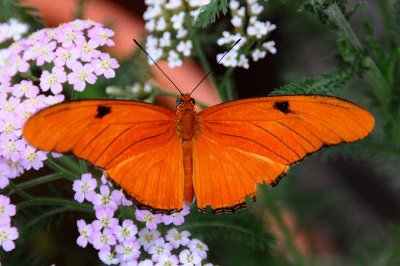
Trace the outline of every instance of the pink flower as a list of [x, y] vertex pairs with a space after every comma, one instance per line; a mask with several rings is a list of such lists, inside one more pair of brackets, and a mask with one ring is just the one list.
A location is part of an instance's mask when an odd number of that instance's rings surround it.
[[147, 228], [142, 228], [138, 233], [139, 238], [138, 239], [139, 242], [143, 247], [145, 251], [148, 251], [149, 249], [153, 244], [155, 240], [161, 236], [161, 234], [159, 231], [155, 230], [150, 230]]
[[117, 237], [118, 241], [122, 242], [126, 240], [130, 240], [135, 239], [135, 237], [138, 232], [137, 226], [135, 224], [134, 225], [132, 220], [124, 220], [122, 224], [122, 226], [118, 225], [115, 226], [113, 230], [115, 236]]
[[13, 67], [15, 67], [16, 71], [23, 73], [27, 72], [29, 68], [29, 65], [26, 60], [25, 60], [18, 55], [13, 58]]
[[162, 218], [162, 222], [166, 225], [168, 225], [172, 223], [175, 225], [179, 225], [183, 224], [185, 220], [184, 217], [190, 213], [190, 209], [189, 205], [185, 204], [184, 205], [182, 211], [174, 213], [170, 215], [163, 215]]
[[125, 241], [120, 243], [121, 244], [116, 245], [115, 250], [118, 255], [119, 253], [119, 257], [120, 261], [124, 261], [125, 262], [135, 260], [139, 258], [140, 254], [140, 244], [136, 241], [129, 240]]
[[17, 106], [20, 104], [21, 100], [19, 98], [11, 97], [7, 98], [9, 99], [1, 99], [0, 97], [0, 114], [5, 115], [9, 115], [9, 114], [14, 112]]
[[69, 24], [64, 24], [58, 31], [56, 35], [54, 37], [58, 42], [62, 44], [62, 47], [66, 48], [70, 48], [71, 47], [75, 44], [79, 46], [83, 44], [85, 41], [85, 37], [84, 37], [82, 32], [74, 30]]
[[192, 239], [188, 245], [188, 246], [191, 251], [191, 252], [196, 253], [200, 256], [201, 259], [203, 259], [207, 258], [207, 254], [208, 248], [204, 243], [197, 239]]
[[20, 156], [19, 152], [23, 151], [26, 147], [26, 143], [22, 140], [18, 140], [14, 141], [15, 140], [0, 139], [0, 153], [5, 159], [9, 159], [13, 162], [17, 162], [20, 158]]
[[94, 248], [98, 250], [105, 249], [109, 248], [110, 245], [115, 245], [116, 243], [116, 239], [114, 235], [112, 234], [112, 230], [108, 228], [105, 228], [102, 232], [100, 231], [93, 231], [92, 234], [92, 243]]
[[16, 213], [16, 209], [15, 205], [11, 204], [10, 203], [10, 198], [6, 196], [2, 195], [0, 195], [0, 224], [2, 225], [6, 224], [10, 222], [10, 217], [15, 215]]
[[23, 122], [17, 114], [13, 113], [14, 114], [10, 114], [7, 116], [2, 120], [0, 120], [0, 131], [0, 135], [2, 139], [6, 138], [10, 140], [15, 140], [21, 137], [22, 132], [21, 129]]
[[75, 180], [73, 183], [73, 189], [75, 192], [74, 198], [77, 202], [82, 203], [85, 199], [90, 202], [92, 201], [95, 194], [94, 190], [96, 189], [97, 183], [96, 179], [92, 178], [92, 175], [89, 173], [87, 173], [82, 175], [80, 180]]
[[62, 47], [57, 48], [56, 53], [55, 51], [56, 57], [54, 61], [54, 65], [57, 67], [63, 67], [65, 64], [68, 68], [72, 69], [72, 67], [77, 61], [80, 56], [81, 53], [79, 49], [73, 46], [68, 49], [66, 49]]
[[10, 168], [7, 163], [7, 162], [4, 158], [0, 158], [0, 189], [2, 189], [9, 185]]
[[100, 24], [93, 21], [87, 20], [77, 19], [73, 21], [68, 23], [72, 28], [73, 30], [77, 31], [81, 31], [89, 28], [95, 25], [96, 25]]
[[63, 68], [53, 67], [52, 71], [50, 74], [47, 70], [43, 71], [40, 80], [40, 86], [43, 91], [47, 91], [50, 88], [53, 94], [58, 94], [62, 91], [62, 87], [61, 83], [63, 83], [67, 81], [67, 77], [65, 72]]
[[56, 48], [56, 42], [52, 41], [52, 42], [40, 44], [37, 45], [38, 55], [36, 60], [36, 64], [39, 66], [41, 66], [46, 62], [50, 63], [55, 58], [55, 54], [54, 51]]
[[96, 75], [104, 75], [107, 79], [115, 77], [115, 73], [114, 69], [118, 68], [119, 66], [118, 61], [113, 58], [111, 58], [109, 54], [105, 53], [101, 53], [100, 58], [94, 61], [95, 67], [94, 71]]
[[189, 250], [184, 250], [180, 252], [179, 256], [179, 260], [183, 265], [188, 266], [201, 265], [201, 260], [202, 260], [198, 254]]
[[165, 266], [163, 265], [177, 266], [179, 265], [179, 261], [177, 257], [178, 256], [172, 255], [168, 255], [164, 254], [160, 256], [158, 262], [154, 265], [157, 266]]
[[100, 260], [107, 265], [117, 264], [119, 263], [119, 259], [116, 256], [115, 252], [112, 251], [110, 247], [108, 247], [101, 250], [100, 249], [99, 256]]
[[88, 31], [88, 35], [91, 39], [95, 41], [101, 46], [105, 45], [110, 46], [114, 46], [114, 41], [110, 39], [114, 34], [115, 33], [111, 30], [100, 26], [96, 26]]
[[166, 239], [172, 246], [175, 249], [179, 248], [181, 246], [187, 246], [190, 241], [189, 237], [191, 236], [190, 232], [186, 231], [179, 232], [177, 229], [173, 228], [167, 232]]
[[72, 66], [72, 73], [68, 74], [68, 82], [74, 86], [74, 90], [79, 91], [83, 91], [86, 86], [86, 82], [92, 84], [94, 84], [97, 78], [95, 74], [93, 74], [93, 66], [89, 64], [82, 65], [81, 63], [77, 62]]
[[[6, 163], [1, 163], [0, 166], [2, 169], [0, 169], [3, 173], [6, 173], [7, 178], [10, 179], [12, 179], [16, 177], [22, 173], [23, 171], [23, 169], [19, 162], [14, 162], [11, 160], [6, 160]], [[7, 181], [3, 179], [0, 181], [2, 181], [1, 185], [8, 185], [8, 180]]]
[[109, 228], [114, 229], [117, 225], [118, 227], [118, 221], [117, 219], [113, 217], [114, 213], [114, 211], [108, 208], [104, 209], [100, 209], [95, 212], [97, 220], [93, 221], [92, 224], [93, 228], [98, 231], [102, 229], [103, 228]]
[[[138, 266], [152, 266], [154, 265], [153, 261], [149, 259], [145, 259], [145, 260], [141, 261], [136, 265]], [[163, 265], [159, 264], [162, 266], [165, 266]]]
[[96, 41], [92, 40], [88, 40], [90, 41], [86, 42], [81, 46], [78, 48], [82, 51], [81, 54], [81, 60], [85, 62], [89, 62], [99, 57], [101, 53], [100, 51], [96, 49], [99, 45]]
[[86, 223], [83, 219], [77, 221], [78, 230], [80, 235], [77, 240], [77, 243], [80, 247], [85, 248], [87, 245], [92, 233], [93, 229], [91, 225]]
[[[10, 86], [10, 82], [8, 81], [4, 81], [0, 82], [0, 99], [6, 99], [8, 95], [12, 90], [12, 86]], [[1, 78], [1, 74], [0, 76]]]
[[1, 226], [0, 229], [0, 244], [4, 251], [8, 252], [14, 249], [15, 247], [14, 239], [15, 241], [19, 236], [19, 234], [16, 228], [9, 225], [5, 225], [7, 226]]
[[27, 97], [28, 98], [33, 98], [37, 96], [39, 92], [39, 88], [38, 87], [34, 85], [32, 81], [22, 80], [21, 82], [14, 85], [12, 89], [12, 95], [16, 97], [20, 98], [23, 96]]
[[100, 188], [100, 194], [96, 194], [94, 195], [92, 203], [94, 204], [94, 209], [97, 210], [101, 209], [102, 208], [109, 208], [114, 211], [118, 208], [117, 204], [112, 200], [112, 197], [110, 192], [110, 188], [106, 185], [101, 185]]
[[135, 212], [135, 216], [137, 220], [142, 222], [146, 222], [146, 228], [153, 230], [157, 228], [157, 224], [160, 223], [161, 223], [161, 215], [157, 214], [153, 214], [149, 211], [136, 209]]
[[165, 243], [165, 241], [163, 238], [159, 238], [154, 241], [153, 245], [149, 248], [148, 253], [152, 255], [152, 260], [158, 263], [160, 256], [165, 255], [171, 255], [172, 246], [168, 243]]
[[28, 146], [20, 153], [22, 154], [21, 159], [22, 159], [21, 163], [23, 167], [27, 170], [28, 170], [32, 168], [36, 170], [39, 170], [43, 165], [43, 160], [44, 162], [47, 158], [47, 154], [45, 152], [39, 151], [30, 146]]

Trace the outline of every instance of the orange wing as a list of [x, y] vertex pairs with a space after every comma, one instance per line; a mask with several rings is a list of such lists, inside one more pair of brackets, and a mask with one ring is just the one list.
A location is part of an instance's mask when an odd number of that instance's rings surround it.
[[256, 184], [265, 182], [274, 185], [286, 174], [290, 165], [302, 159], [307, 155], [316, 151], [324, 146], [356, 141], [367, 136], [374, 126], [374, 118], [369, 112], [347, 101], [333, 97], [321, 96], [277, 96], [233, 101], [214, 106], [199, 113], [198, 121], [199, 131], [195, 140], [193, 149], [194, 167], [193, 181], [198, 207], [204, 210], [208, 204], [215, 212], [234, 210], [244, 205], [246, 195], [251, 196], [255, 201]]
[[128, 195], [140, 206], [157, 211], [171, 212], [182, 209], [183, 203], [183, 164], [181, 143], [176, 133], [176, 115], [170, 110], [158, 106], [140, 102], [124, 101], [89, 100], [64, 103], [42, 110], [29, 119], [24, 128], [24, 136], [32, 145], [42, 150], [71, 153], [105, 170], [111, 180], [117, 185], [123, 188]]

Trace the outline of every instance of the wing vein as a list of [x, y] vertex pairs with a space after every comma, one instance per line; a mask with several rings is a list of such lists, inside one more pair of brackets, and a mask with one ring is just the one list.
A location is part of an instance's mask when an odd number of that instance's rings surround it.
[[[295, 134], [299, 136], [309, 144], [316, 149], [318, 149], [317, 147], [312, 144], [312, 143], [299, 133], [285, 124], [280, 121], [281, 120], [276, 120], [277, 122], [283, 126], [291, 131]], [[306, 150], [307, 151], [304, 147], [305, 146], [300, 145]], [[298, 143], [300, 144], [299, 141]]]
[[301, 156], [287, 144], [277, 136], [268, 130], [256, 124], [252, 123], [251, 124], [261, 129], [266, 132], [272, 136], [280, 142], [295, 154], [300, 158]]
[[96, 163], [101, 156], [107, 151], [114, 142], [116, 140], [129, 130], [134, 126], [134, 124], [132, 125], [128, 128], [124, 130], [119, 134], [111, 141], [109, 143], [97, 157], [94, 161], [93, 164], [97, 164]]
[[154, 138], [155, 138], [164, 134], [169, 130], [170, 126], [163, 132], [152, 136], [151, 136], [141, 139], [133, 143], [132, 143], [126, 147], [117, 154], [116, 154], [114, 158], [112, 158], [110, 162], [109, 160], [105, 165], [104, 167], [106, 168], [107, 166], [115, 160], [124, 152], [134, 145], [146, 140], [148, 140]]
[[279, 154], [274, 151], [266, 146], [260, 143], [255, 140], [241, 136], [232, 134], [229, 134], [217, 131], [219, 133], [222, 135], [233, 137], [244, 139], [257, 144], [268, 150], [285, 161], [289, 164], [290, 163], [287, 159], [283, 157]]
[[[90, 140], [84, 147], [80, 152], [82, 155], [84, 151], [89, 147], [92, 142], [96, 139], [105, 131], [111, 126], [109, 125], [108, 125], [103, 129]], [[78, 143], [72, 148], [73, 149], [74, 149]]]

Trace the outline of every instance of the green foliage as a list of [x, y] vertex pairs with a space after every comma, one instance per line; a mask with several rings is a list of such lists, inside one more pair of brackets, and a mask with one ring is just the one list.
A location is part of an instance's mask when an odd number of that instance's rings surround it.
[[350, 67], [345, 68], [340, 68], [336, 69], [331, 72], [315, 78], [306, 78], [298, 81], [292, 82], [272, 92], [271, 95], [280, 95], [303, 94], [315, 94], [330, 95], [334, 95], [344, 88], [348, 81], [357, 73], [356, 69]]
[[346, 9], [346, 5], [348, 4], [348, 0], [310, 0], [303, 4], [304, 9], [314, 14], [322, 23], [326, 25], [330, 28], [335, 30], [339, 30], [338, 26], [336, 25], [335, 21], [333, 21], [331, 16], [327, 13], [331, 12], [330, 8], [333, 6], [336, 6], [344, 16], [346, 19], [350, 19], [352, 15], [362, 8], [365, 5], [366, 1], [362, 0], [357, 2], [348, 12]]
[[186, 223], [178, 228], [181, 230], [188, 230], [198, 237], [200, 237], [208, 241], [212, 241], [212, 242], [225, 240], [230, 241], [234, 241], [240, 244], [246, 245], [253, 249], [264, 250], [273, 243], [273, 239], [271, 235], [266, 232], [260, 220], [256, 217], [247, 209], [243, 209], [234, 214], [222, 214], [216, 215], [209, 213], [201, 213], [197, 211], [192, 211], [190, 215], [185, 222]]
[[0, 2], [0, 15], [1, 21], [5, 21], [11, 18], [16, 18], [25, 22], [30, 25], [31, 30], [35, 30], [43, 28], [44, 24], [43, 24], [41, 16], [37, 12], [37, 8], [33, 6], [29, 6], [24, 4], [23, 5], [21, 0], [4, 0]]
[[228, 1], [226, 0], [212, 0], [209, 4], [201, 8], [200, 12], [197, 18], [194, 23], [195, 23], [195, 26], [199, 27], [203, 27], [203, 28], [215, 22], [217, 18], [219, 18], [221, 12], [224, 16], [227, 13], [228, 9]]

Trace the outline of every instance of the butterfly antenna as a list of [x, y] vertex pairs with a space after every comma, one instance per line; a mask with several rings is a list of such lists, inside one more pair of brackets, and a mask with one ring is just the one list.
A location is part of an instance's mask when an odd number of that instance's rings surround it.
[[133, 39], [133, 40], [138, 47], [145, 53], [156, 66], [164, 75], [174, 86], [179, 92], [182, 96], [183, 94], [179, 88], [177, 86], [168, 76], [155, 61], [142, 46], [138, 43], [136, 39]]
[[[214, 70], [210, 70], [200, 81], [194, 88], [189, 95], [191, 95], [199, 86], [213, 71]], [[241, 39], [238, 39], [225, 53], [217, 62], [218, 63], [220, 63], [225, 56], [233, 49], [233, 47], [239, 43]]]

